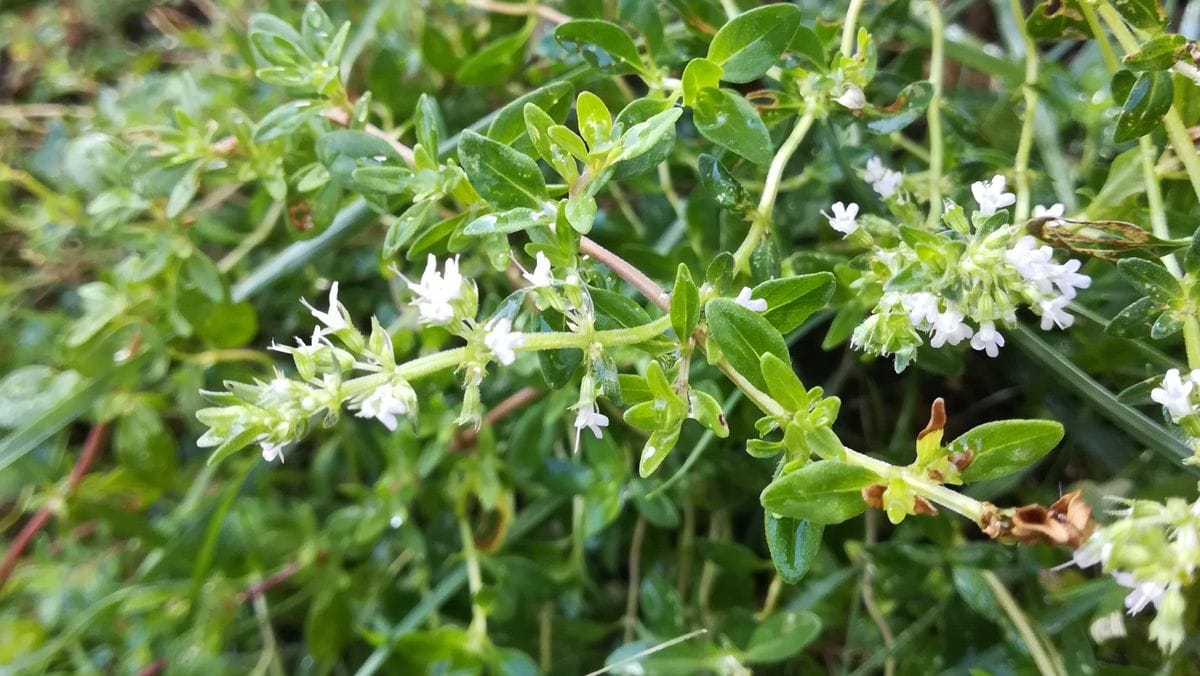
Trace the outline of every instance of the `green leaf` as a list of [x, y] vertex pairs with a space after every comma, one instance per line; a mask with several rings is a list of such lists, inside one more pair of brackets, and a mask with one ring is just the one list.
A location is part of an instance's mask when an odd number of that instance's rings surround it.
[[166, 217], [174, 218], [181, 214], [191, 202], [200, 186], [200, 170], [202, 166], [198, 163], [194, 163], [189, 169], [180, 176], [178, 181], [170, 192], [166, 208]]
[[745, 660], [750, 663], [768, 663], [781, 662], [798, 654], [820, 635], [823, 627], [820, 618], [811, 612], [802, 610], [783, 610], [766, 619], [755, 628], [745, 653]]
[[767, 301], [767, 309], [761, 316], [783, 333], [789, 333], [798, 327], [815, 312], [824, 307], [831, 297], [836, 286], [835, 278], [830, 272], [815, 273], [769, 280], [754, 287], [752, 297]]
[[550, 129], [557, 125], [556, 121], [535, 104], [530, 103], [525, 105], [524, 116], [528, 136], [539, 155], [545, 161], [563, 178], [567, 185], [573, 184], [579, 177], [578, 165], [568, 150], [551, 138]]
[[611, 140], [612, 132], [612, 115], [602, 100], [594, 94], [588, 91], [579, 92], [576, 103], [576, 113], [580, 135], [585, 141], [590, 149], [594, 151], [599, 147], [608, 145]]
[[824, 525], [839, 523], [865, 511], [867, 506], [861, 494], [862, 489], [881, 481], [879, 476], [865, 468], [834, 460], [822, 460], [807, 464], [794, 471], [779, 477], [765, 488], [760, 497], [764, 509], [775, 515], [805, 520]]
[[1153, 38], [1144, 44], [1136, 51], [1123, 57], [1124, 65], [1132, 71], [1164, 71], [1169, 69], [1180, 60], [1189, 42], [1183, 35], [1175, 34], [1165, 34]]
[[1127, 338], [1142, 338], [1148, 336], [1157, 316], [1164, 312], [1165, 306], [1151, 298], [1144, 297], [1130, 304], [1109, 321], [1105, 330], [1108, 335]]
[[666, 458], [677, 443], [680, 433], [680, 426], [681, 420], [676, 420], [672, 426], [667, 429], [657, 429], [652, 432], [643, 449], [639, 459], [639, 474], [643, 479], [652, 475]]
[[689, 61], [682, 74], [682, 82], [683, 102], [685, 106], [694, 107], [697, 96], [702, 89], [719, 87], [720, 80], [723, 73], [721, 66], [705, 58], [696, 58]]
[[1182, 296], [1183, 292], [1181, 285], [1162, 264], [1138, 258], [1128, 258], [1119, 261], [1117, 267], [1122, 276], [1146, 296], [1160, 303], [1169, 303]]
[[543, 176], [535, 161], [514, 149], [469, 130], [462, 133], [459, 143], [459, 159], [472, 185], [480, 195], [502, 209], [521, 207], [540, 209], [548, 197]]
[[1147, 31], [1156, 32], [1162, 29], [1166, 24], [1168, 18], [1165, 9], [1159, 0], [1111, 0], [1111, 4], [1125, 20], [1136, 28]]
[[627, 161], [649, 152], [669, 135], [674, 136], [674, 125], [682, 114], [682, 108], [672, 107], [657, 114], [647, 120], [633, 125], [622, 135], [620, 142], [621, 150], [614, 161], [619, 162]]
[[710, 43], [707, 58], [723, 68], [723, 79], [730, 82], [745, 83], [759, 78], [771, 68], [790, 44], [800, 24], [802, 15], [800, 9], [794, 5], [781, 3], [760, 7], [738, 15], [721, 27]]
[[698, 160], [698, 165], [697, 169], [702, 187], [717, 203], [722, 208], [730, 211], [739, 212], [747, 211], [750, 207], [745, 189], [719, 161], [711, 155], [701, 154]]
[[36, 417], [38, 413], [55, 405], [60, 401], [69, 397], [78, 387], [82, 379], [79, 373], [72, 371], [59, 371], [45, 365], [31, 365], [14, 370], [0, 379], [0, 428], [18, 428]]
[[572, 228], [581, 234], [587, 234], [591, 229], [596, 217], [597, 205], [595, 198], [589, 194], [574, 195], [566, 202], [565, 215]]
[[765, 529], [768, 546], [772, 560], [782, 580], [788, 584], [796, 584], [808, 572], [819, 553], [824, 526], [788, 517], [778, 517], [769, 513], [765, 516]]
[[869, 106], [864, 112], [863, 118], [866, 122], [866, 127], [872, 132], [878, 134], [889, 134], [899, 131], [923, 116], [933, 96], [933, 85], [927, 81], [919, 81], [910, 84], [900, 91], [892, 104], [884, 107]]
[[771, 353], [764, 353], [760, 359], [760, 364], [762, 375], [766, 384], [767, 392], [789, 412], [807, 411], [809, 406], [809, 398], [806, 389], [789, 362]]
[[123, 467], [139, 478], [156, 485], [166, 485], [173, 477], [178, 465], [178, 450], [174, 437], [166, 427], [157, 413], [143, 402], [139, 402], [124, 416], [117, 423], [113, 439], [115, 454]]
[[687, 266], [681, 263], [677, 270], [677, 274], [671, 298], [670, 309], [671, 324], [680, 343], [686, 343], [699, 320], [700, 310], [700, 299], [698, 289], [692, 278]]
[[763, 317], [728, 298], [714, 298], [706, 303], [705, 313], [711, 339], [715, 340], [731, 366], [759, 389], [765, 389], [766, 384], [761, 374], [760, 363], [761, 355], [768, 352], [785, 361], [789, 359], [787, 346], [781, 334]]
[[[569, 382], [583, 360], [583, 350], [576, 348], [567, 348], [559, 350], [542, 350], [537, 352], [540, 369], [547, 386], [554, 390], [561, 389]], [[543, 332], [566, 330], [566, 324], [561, 315], [553, 312], [545, 312], [538, 318], [539, 330]]]
[[564, 49], [580, 53], [588, 64], [601, 72], [612, 75], [630, 74], [635, 72], [646, 73], [646, 67], [632, 39], [627, 32], [615, 24], [603, 20], [581, 19], [567, 22], [559, 26], [555, 31], [555, 38]]
[[588, 293], [591, 298], [593, 307], [596, 313], [596, 327], [602, 330], [621, 328], [628, 328], [643, 325], [651, 321], [647, 312], [635, 300], [624, 294], [602, 288], [588, 287]]
[[789, 50], [803, 56], [811, 66], [822, 72], [826, 72], [829, 66], [824, 44], [817, 32], [803, 25], [799, 25], [789, 47]]
[[525, 51], [525, 47], [532, 30], [532, 24], [527, 24], [528, 28], [502, 37], [483, 46], [460, 65], [454, 77], [460, 83], [466, 85], [498, 85], [508, 80], [522, 63]]
[[286, 102], [269, 112], [259, 120], [254, 129], [253, 140], [257, 143], [263, 143], [292, 134], [302, 127], [307, 121], [319, 118], [324, 102], [315, 100], [299, 100]]
[[1091, 37], [1091, 31], [1084, 16], [1074, 1], [1068, 2], [1061, 0], [1043, 0], [1034, 7], [1025, 21], [1026, 32], [1035, 40], [1085, 39]]
[[422, 94], [418, 100], [414, 117], [414, 125], [416, 129], [416, 136], [418, 141], [430, 154], [437, 155], [440, 144], [441, 131], [444, 127], [442, 116], [435, 98], [427, 94]]
[[574, 93], [574, 86], [569, 82], [563, 81], [549, 84], [516, 98], [498, 110], [487, 131], [487, 137], [501, 144], [516, 145], [525, 135], [526, 131], [524, 109], [527, 104], [534, 104], [558, 123], [566, 119]]
[[772, 143], [767, 129], [757, 112], [749, 102], [735, 92], [725, 89], [709, 88], [703, 89], [698, 93], [694, 107], [694, 121], [698, 130], [709, 140], [757, 164], [768, 165], [772, 157]]
[[227, 294], [224, 280], [216, 265], [209, 257], [199, 250], [193, 250], [190, 256], [185, 260], [184, 271], [189, 281], [206, 297], [215, 302], [220, 302], [224, 300]]
[[1185, 322], [1185, 317], [1179, 312], [1169, 310], [1162, 313], [1154, 323], [1151, 328], [1150, 333], [1150, 337], [1156, 340], [1162, 340], [1175, 334], [1182, 330]]
[[383, 253], [386, 258], [390, 258], [394, 256], [419, 232], [424, 228], [430, 217], [435, 214], [436, 200], [426, 200], [412, 205], [392, 222], [385, 237], [383, 248]]
[[705, 392], [690, 388], [688, 396], [688, 417], [695, 420], [708, 429], [718, 438], [726, 438], [730, 435], [728, 425], [720, 403], [713, 397]]
[[1128, 95], [1115, 124], [1113, 139], [1115, 143], [1121, 143], [1138, 138], [1154, 130], [1172, 105], [1174, 93], [1171, 72], [1154, 71], [1139, 74]]
[[551, 212], [541, 209], [536, 210], [520, 207], [477, 217], [464, 228], [463, 233], [471, 236], [499, 234], [507, 234], [520, 231], [536, 226], [552, 226], [555, 219], [555, 212]]
[[961, 435], [948, 445], [949, 453], [960, 453], [968, 451], [974, 454], [971, 463], [962, 473], [963, 481], [970, 482], [1000, 478], [1025, 468], [1038, 460], [1055, 447], [1063, 439], [1064, 431], [1061, 423], [1045, 420], [1004, 420], [990, 422], [976, 427]]
[[1200, 228], [1197, 228], [1192, 237], [1191, 242], [1183, 258], [1185, 271], [1189, 274], [1200, 277]]

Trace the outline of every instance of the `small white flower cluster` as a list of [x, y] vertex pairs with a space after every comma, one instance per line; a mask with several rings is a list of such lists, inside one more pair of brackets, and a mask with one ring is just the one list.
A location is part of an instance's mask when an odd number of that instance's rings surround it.
[[1200, 395], [1200, 369], [1192, 370], [1185, 378], [1178, 369], [1167, 370], [1159, 387], [1154, 388], [1151, 392], [1151, 399], [1165, 408], [1172, 421], [1177, 423], [1188, 417], [1200, 411], [1200, 402], [1196, 402]]
[[417, 308], [420, 323], [430, 325], [445, 325], [450, 323], [457, 313], [453, 303], [463, 298], [465, 281], [459, 270], [458, 257], [445, 260], [443, 272], [439, 272], [436, 256], [428, 254], [427, 264], [419, 283], [407, 282], [409, 289], [414, 294], [413, 305]]
[[[295, 346], [272, 344], [270, 349], [292, 355], [299, 377], [292, 380], [278, 373], [268, 382], [241, 383], [226, 382], [227, 392], [205, 392], [218, 406], [199, 410], [197, 417], [210, 427], [197, 443], [202, 447], [239, 446], [256, 442], [265, 461], [283, 461], [286, 448], [307, 433], [311, 419], [324, 413], [326, 426], [334, 424], [344, 403], [359, 417], [376, 419], [393, 432], [398, 426], [398, 416], [416, 413], [416, 395], [408, 383], [396, 375], [393, 348], [390, 336], [374, 318], [370, 337], [364, 336], [354, 327], [347, 309], [338, 301], [339, 284], [335, 281], [329, 288], [329, 310], [318, 309], [305, 300], [301, 301], [319, 323], [308, 342], [297, 337]], [[356, 377], [350, 377], [355, 370], [367, 373]]]
[[1200, 564], [1200, 500], [1191, 503], [1179, 498], [1170, 498], [1164, 503], [1143, 500], [1127, 501], [1127, 507], [1117, 513], [1118, 520], [1094, 533], [1073, 555], [1072, 563], [1082, 568], [1100, 565], [1120, 585], [1130, 590], [1124, 599], [1127, 613], [1133, 616], [1153, 606], [1157, 613], [1150, 626], [1150, 635], [1164, 651], [1172, 652], [1184, 641], [1183, 615], [1186, 610], [1183, 589], [1195, 581], [1195, 573]]
[[[1007, 341], [998, 326], [1016, 322], [1016, 309], [1027, 305], [1040, 317], [1042, 330], [1070, 328], [1075, 319], [1065, 309], [1081, 289], [1089, 288], [1092, 279], [1080, 273], [1081, 261], [1055, 262], [1052, 249], [1028, 235], [1020, 236], [1016, 225], [996, 225], [992, 217], [1015, 202], [1015, 195], [1007, 190], [1003, 175], [972, 184], [972, 193], [978, 205], [972, 228], [961, 208], [947, 200], [946, 222], [950, 229], [921, 235], [916, 243], [898, 231], [879, 233], [883, 239], [867, 254], [868, 270], [854, 284], [861, 297], [878, 299], [870, 316], [852, 333], [852, 344], [874, 354], [895, 356], [897, 369], [905, 368], [922, 342], [921, 333], [927, 334], [931, 347], [955, 346], [967, 340], [972, 348], [995, 358]], [[824, 214], [831, 228], [846, 235], [860, 231], [858, 204], [833, 203], [832, 215]], [[885, 171], [875, 157], [868, 166], [868, 179], [883, 180]], [[1038, 209], [1047, 218], [1063, 215], [1062, 204]]]
[[867, 162], [864, 179], [881, 198], [886, 199], [894, 195], [900, 187], [903, 176], [900, 172], [886, 168], [878, 156], [874, 156]]

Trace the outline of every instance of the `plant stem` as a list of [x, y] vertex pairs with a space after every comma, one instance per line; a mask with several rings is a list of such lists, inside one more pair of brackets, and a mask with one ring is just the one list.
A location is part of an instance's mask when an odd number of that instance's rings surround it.
[[61, 496], [48, 500], [26, 524], [13, 541], [0, 564], [0, 589], [2, 589], [16, 566], [21, 555], [52, 516], [55, 508], [61, 505], [64, 500], [73, 494], [98, 454], [107, 434], [108, 424], [101, 423], [93, 426], [89, 431], [82, 450], [72, 470]]
[[944, 72], [944, 30], [943, 19], [938, 0], [931, 0], [928, 4], [931, 35], [931, 54], [929, 78], [933, 86], [933, 94], [927, 110], [928, 130], [930, 148], [929, 153], [929, 170], [928, 175], [930, 208], [926, 223], [931, 229], [936, 226], [941, 216], [942, 206], [941, 186], [943, 167], [944, 143], [941, 124], [940, 108], [942, 99]]
[[1015, 171], [1017, 198], [1013, 222], [1021, 222], [1028, 219], [1030, 210], [1029, 163], [1031, 153], [1038, 98], [1036, 87], [1038, 75], [1038, 57], [1036, 45], [1026, 31], [1020, 0], [1010, 0], [1010, 7], [1025, 45], [1025, 70], [1022, 88], [1024, 97], [1025, 112], [1015, 160]]
[[627, 644], [632, 642], [637, 621], [640, 578], [640, 570], [641, 550], [646, 528], [646, 522], [645, 517], [639, 514], [632, 535], [629, 554], [629, 581], [627, 586], [626, 603], [624, 622], [624, 642]]
[[487, 620], [486, 613], [478, 601], [478, 597], [482, 590], [482, 576], [477, 552], [475, 548], [472, 531], [469, 524], [463, 515], [458, 518], [459, 531], [462, 541], [463, 553], [466, 563], [468, 587], [471, 598], [471, 605], [472, 619], [468, 630], [478, 639], [487, 635]]
[[[663, 316], [649, 323], [639, 326], [586, 333], [552, 332], [526, 334], [525, 344], [515, 349], [524, 352], [570, 348], [584, 348], [594, 344], [609, 346], [629, 345], [649, 340], [665, 332], [670, 326], [670, 316]], [[393, 374], [408, 380], [414, 380], [461, 364], [466, 356], [466, 349], [461, 347], [441, 351], [416, 358], [397, 366]]]
[[857, 23], [864, 4], [864, 0], [851, 0], [844, 21], [840, 47], [840, 51], [843, 56], [848, 58], [853, 56], [856, 34]]
[[991, 570], [984, 570], [982, 574], [998, 603], [1012, 622], [1034, 661], [1035, 665], [1043, 676], [1066, 676], [1066, 672], [1060, 660], [1053, 660], [1028, 618], [1016, 601], [996, 575]]
[[[1155, 165], [1157, 152], [1148, 134], [1139, 139], [1143, 173], [1153, 233], [1161, 239], [1171, 239], [1164, 204]], [[1196, 195], [1200, 199], [1200, 158], [1176, 108], [1172, 106], [1165, 117], [1164, 122], [1171, 145], [1184, 166]], [[1102, 1], [1099, 7], [1100, 14], [1126, 52], [1131, 53], [1139, 48], [1137, 38], [1124, 23], [1120, 16], [1107, 1]], [[1185, 318], [1183, 332], [1188, 363], [1190, 368], [1200, 368], [1200, 318], [1190, 311]], [[1184, 279], [1183, 271], [1172, 253], [1161, 258], [1165, 267], [1178, 279]], [[1115, 54], [1109, 64], [1110, 69], [1116, 70]], [[1102, 35], [1093, 23], [1094, 15], [1089, 23], [1098, 35]], [[1102, 38], [1102, 43], [1107, 43], [1106, 38]]]
[[766, 234], [771, 222], [771, 216], [782, 176], [788, 162], [810, 129], [815, 119], [815, 113], [811, 109], [801, 117], [770, 163], [762, 195], [749, 232], [734, 254], [735, 262], [735, 271], [747, 271], [750, 257]]

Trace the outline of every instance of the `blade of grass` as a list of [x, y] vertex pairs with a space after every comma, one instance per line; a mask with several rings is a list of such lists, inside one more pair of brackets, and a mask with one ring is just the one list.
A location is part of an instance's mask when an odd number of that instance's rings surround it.
[[[1135, 439], [1162, 456], [1174, 462], [1180, 462], [1192, 456], [1191, 451], [1176, 437], [1142, 413], [1118, 401], [1114, 395], [1074, 364], [1055, 351], [1027, 327], [1018, 326], [1013, 333], [1017, 347], [1037, 363], [1056, 376], [1057, 382], [1074, 391], [1083, 399], [1091, 404], [1105, 417]], [[1185, 464], [1184, 468], [1193, 474], [1200, 475], [1200, 467]]]

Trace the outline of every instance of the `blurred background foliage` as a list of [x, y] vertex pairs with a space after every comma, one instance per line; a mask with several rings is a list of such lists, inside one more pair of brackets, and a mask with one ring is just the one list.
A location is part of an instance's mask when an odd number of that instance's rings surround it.
[[[398, 351], [444, 337], [395, 328], [398, 286], [384, 280], [381, 244], [395, 211], [341, 228], [334, 214], [350, 200], [319, 183], [318, 141], [340, 125], [318, 113], [265, 135], [260, 120], [290, 100], [355, 101], [355, 113], [410, 144], [418, 95], [437, 97], [449, 138], [533, 87], [564, 76], [620, 108], [631, 84], [584, 69], [552, 39], [552, 23], [448, 2], [328, 2], [332, 25], [352, 24], [331, 80], [303, 91], [257, 80], [246, 28], [253, 12], [268, 12], [299, 26], [304, 7], [294, 2], [89, 0], [46, 2], [8, 0], [0, 10], [0, 368], [0, 534], [8, 553], [34, 518], [44, 519], [0, 593], [0, 670], [126, 673], [463, 673], [582, 673], [699, 628], [709, 629], [646, 662], [662, 673], [737, 673], [744, 665], [770, 673], [872, 673], [891, 660], [901, 673], [1031, 673], [1027, 628], [1059, 654], [1069, 673], [1195, 672], [1195, 637], [1167, 661], [1144, 637], [1145, 618], [1129, 619], [1129, 636], [1097, 644], [1088, 635], [1092, 621], [1122, 607], [1119, 587], [1075, 570], [1046, 573], [1066, 555], [1052, 548], [997, 546], [952, 516], [911, 519], [895, 530], [878, 513], [829, 529], [811, 570], [796, 586], [779, 582], [767, 552], [758, 495], [772, 467], [741, 452], [756, 416], [748, 405], [728, 406], [733, 434], [721, 441], [686, 427], [677, 453], [651, 481], [635, 477], [637, 442], [587, 439], [576, 458], [564, 414], [571, 392], [544, 393], [471, 439], [460, 437], [451, 375], [439, 376], [416, 425], [393, 434], [354, 418], [315, 434], [280, 467], [247, 453], [210, 468], [197, 444], [199, 392], [229, 378], [270, 377], [269, 341], [310, 332], [297, 298], [318, 296], [336, 278], [351, 314], [393, 324]], [[1065, 423], [1066, 442], [1036, 468], [971, 492], [1004, 505], [1053, 500], [1068, 486], [1083, 486], [1095, 505], [1100, 494], [1193, 496], [1197, 480], [1115, 416], [1107, 399], [1016, 348], [995, 359], [931, 351], [902, 376], [841, 346], [825, 352], [819, 327], [791, 337], [802, 379], [843, 397], [839, 434], [847, 444], [904, 464], [932, 397], [947, 398], [951, 435], [997, 417], [1049, 417]], [[1147, 222], [1133, 144], [1114, 145], [1107, 73], [1093, 42], [1057, 41], [1044, 44], [1034, 203], [1089, 204], [1089, 216]], [[942, 7], [947, 21], [946, 170], [960, 198], [971, 181], [1011, 166], [1019, 134], [1020, 40], [1009, 2], [949, 1]], [[698, 184], [695, 156], [707, 146], [685, 117], [667, 170], [685, 209], [678, 220], [656, 174], [634, 177], [603, 195], [593, 236], [663, 280], [736, 245], [746, 226], [728, 221]], [[836, 198], [877, 203], [852, 170], [873, 154], [890, 154], [896, 167], [918, 172], [924, 125], [850, 145], [844, 130], [823, 122], [793, 161], [775, 214], [783, 254], [796, 269], [817, 267], [841, 245], [817, 213]], [[1083, 302], [1097, 318], [1053, 339], [1052, 349], [1114, 393], [1172, 364], [1172, 343], [1151, 347], [1104, 335], [1103, 323], [1137, 295], [1102, 263]], [[572, 17], [605, 17], [657, 38], [656, 63], [671, 68], [700, 53], [725, 12], [714, 0], [564, 0], [552, 8]], [[923, 77], [929, 36], [907, 0], [868, 3], [863, 19], [880, 49], [876, 101]], [[454, 504], [464, 490], [478, 501], [471, 518], [483, 557], [489, 645], [467, 641], [470, 612]], [[1187, 237], [1198, 205], [1185, 179], [1164, 182], [1168, 219]], [[521, 364], [486, 384], [485, 401], [494, 403], [523, 387], [547, 390], [535, 367]], [[806, 24], [835, 36], [845, 4], [803, 0]], [[1180, 103], [1188, 124], [1200, 121], [1200, 98], [1192, 91]], [[483, 278], [481, 297], [506, 295], [505, 279]], [[682, 480], [649, 498], [695, 452]]]

